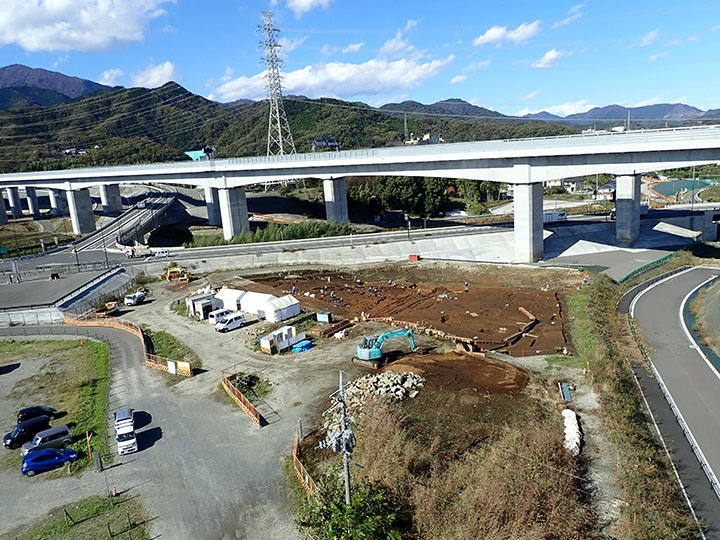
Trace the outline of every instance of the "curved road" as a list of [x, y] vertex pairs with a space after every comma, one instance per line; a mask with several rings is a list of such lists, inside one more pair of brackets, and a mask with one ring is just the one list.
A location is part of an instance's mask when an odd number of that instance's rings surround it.
[[[644, 337], [654, 352], [652, 361], [655, 367], [714, 475], [720, 474], [720, 373], [704, 356], [691, 339], [682, 320], [682, 309], [687, 299], [698, 287], [720, 275], [720, 268], [697, 267], [657, 282], [636, 296], [630, 308], [630, 313], [643, 331]], [[661, 429], [669, 440], [680, 475], [692, 499], [698, 516], [711, 527], [707, 538], [720, 538], [720, 502], [673, 418], [669, 413], [667, 405], [655, 388], [655, 399], [648, 395], [653, 410], [660, 417]]]

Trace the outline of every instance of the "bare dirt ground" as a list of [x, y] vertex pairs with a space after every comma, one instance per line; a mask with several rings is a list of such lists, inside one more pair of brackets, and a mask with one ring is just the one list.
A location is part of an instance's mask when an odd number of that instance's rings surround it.
[[426, 272], [420, 281], [406, 278], [382, 279], [377, 274], [372, 281], [359, 273], [308, 270], [277, 275], [253, 276], [255, 285], [246, 288], [278, 294], [292, 293], [310, 307], [326, 310], [342, 316], [353, 317], [365, 314], [372, 318], [387, 317], [418, 324], [426, 328], [437, 329], [449, 334], [466, 338], [499, 342], [515, 333], [531, 320], [520, 311], [521, 307], [529, 311], [539, 322], [530, 333], [523, 336], [510, 347], [513, 355], [557, 353], [570, 346], [566, 336], [563, 304], [558, 291], [529, 288], [512, 288], [496, 286], [482, 278], [466, 278], [469, 292], [465, 292], [465, 281], [452, 281], [436, 280], [438, 273]]
[[444, 355], [431, 354], [427, 355], [409, 355], [402, 358], [385, 367], [380, 371], [411, 372], [424, 376], [427, 387], [433, 387], [442, 390], [459, 390], [470, 389], [485, 393], [512, 394], [522, 391], [528, 384], [529, 378], [526, 372], [510, 364], [487, 358], [475, 357], [454, 353], [448, 353]]

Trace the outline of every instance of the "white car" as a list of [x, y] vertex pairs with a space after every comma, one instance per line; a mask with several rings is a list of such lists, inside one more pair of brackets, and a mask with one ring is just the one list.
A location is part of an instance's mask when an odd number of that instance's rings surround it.
[[161, 249], [157, 251], [156, 251], [154, 256], [160, 258], [166, 258], [170, 256], [169, 250], [167, 249]]

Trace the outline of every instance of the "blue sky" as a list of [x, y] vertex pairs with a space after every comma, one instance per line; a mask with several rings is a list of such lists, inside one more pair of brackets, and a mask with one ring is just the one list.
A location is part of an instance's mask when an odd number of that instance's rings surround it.
[[716, 1], [624, 0], [554, 2], [489, 0], [436, 2], [425, 1], [273, 0], [259, 1], [193, 0], [4, 0], [0, 21], [0, 65], [19, 63], [111, 84], [154, 87], [173, 79], [194, 93], [220, 101], [262, 98], [266, 92], [255, 30], [262, 21], [260, 10], [271, 10], [283, 44], [285, 94], [300, 94], [312, 97], [333, 97], [377, 105], [411, 99], [425, 103], [456, 97], [510, 115], [544, 110], [563, 115], [613, 103], [635, 106], [663, 102], [684, 102], [702, 109], [720, 108], [720, 4]]

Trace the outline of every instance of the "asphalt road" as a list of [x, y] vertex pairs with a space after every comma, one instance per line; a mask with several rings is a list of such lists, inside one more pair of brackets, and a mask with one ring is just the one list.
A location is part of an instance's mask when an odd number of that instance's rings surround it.
[[[647, 342], [653, 350], [653, 362], [711, 468], [716, 474], [720, 473], [720, 417], [717, 413], [720, 409], [720, 374], [705, 362], [686, 334], [681, 321], [680, 308], [684, 300], [696, 287], [712, 277], [720, 275], [720, 269], [696, 268], [688, 272], [680, 273], [645, 290], [637, 299], [631, 310]], [[659, 418], [660, 428], [670, 447], [681, 478], [689, 494], [699, 518], [710, 526], [709, 538], [720, 538], [720, 502], [712, 489], [659, 390], [657, 385], [649, 384], [647, 378], [643, 386], [651, 393], [648, 397], [652, 409]]]

